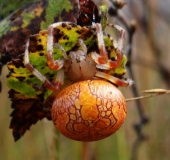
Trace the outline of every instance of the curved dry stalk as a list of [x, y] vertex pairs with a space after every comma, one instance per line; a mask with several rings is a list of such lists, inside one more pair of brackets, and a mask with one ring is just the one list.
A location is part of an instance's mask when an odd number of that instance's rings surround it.
[[128, 102], [136, 100], [148, 98], [160, 95], [165, 94], [170, 94], [170, 90], [160, 89], [153, 89], [149, 90], [141, 91], [144, 93], [149, 93], [149, 95], [140, 96], [138, 97], [130, 98], [126, 99], [126, 102]]

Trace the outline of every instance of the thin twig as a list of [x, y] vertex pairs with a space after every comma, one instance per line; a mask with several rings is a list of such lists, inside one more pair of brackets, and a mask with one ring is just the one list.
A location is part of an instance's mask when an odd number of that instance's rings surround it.
[[148, 98], [160, 95], [165, 94], [170, 94], [170, 90], [159, 89], [156, 89], [152, 90], [148, 90], [143, 92], [146, 93], [153, 93], [148, 95], [132, 98], [130, 98], [126, 99], [126, 102], [134, 101], [135, 100]]

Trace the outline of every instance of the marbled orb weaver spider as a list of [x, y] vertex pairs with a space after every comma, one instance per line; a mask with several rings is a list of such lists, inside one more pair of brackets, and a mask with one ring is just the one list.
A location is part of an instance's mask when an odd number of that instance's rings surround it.
[[[126, 116], [126, 105], [124, 97], [121, 93], [113, 84], [117, 86], [128, 86], [134, 83], [130, 80], [125, 80], [113, 76], [114, 74], [124, 74], [125, 70], [126, 57], [121, 53], [125, 31], [120, 26], [114, 25], [109, 26], [116, 28], [120, 33], [120, 37], [117, 43], [109, 36], [103, 35], [102, 27], [101, 24], [97, 23], [89, 27], [82, 27], [70, 22], [58, 22], [49, 26], [48, 31], [41, 31], [39, 34], [45, 38], [39, 39], [36, 35], [31, 36], [26, 45], [25, 54], [25, 66], [37, 77], [41, 80], [48, 89], [58, 93], [53, 103], [51, 112], [53, 121], [57, 129], [65, 136], [75, 140], [84, 141], [92, 141], [102, 139], [114, 133], [123, 123]], [[51, 81], [49, 80], [31, 64], [29, 55], [35, 48], [41, 50], [47, 49], [46, 58], [46, 63], [51, 70], [57, 70], [57, 76]], [[73, 84], [59, 91], [64, 83], [66, 79], [70, 80]], [[44, 39], [48, 47], [43, 48], [40, 44], [34, 45], [35, 38], [38, 44]], [[117, 67], [119, 69], [123, 69], [123, 73], [120, 70], [116, 71]], [[53, 57], [60, 54], [57, 59]], [[40, 54], [44, 54], [40, 50]], [[112, 83], [105, 82], [107, 81]]]
[[[42, 81], [45, 87], [57, 93], [52, 106], [51, 112], [53, 121], [57, 129], [65, 136], [75, 140], [84, 141], [92, 141], [102, 139], [114, 133], [123, 123], [126, 116], [126, 105], [124, 97], [121, 93], [113, 84], [120, 86], [127, 86], [132, 84], [132, 81], [123, 79], [123, 75], [125, 72], [126, 57], [122, 54], [121, 50], [122, 50], [125, 33], [124, 29], [116, 25], [108, 25], [115, 28], [119, 31], [120, 35], [118, 42], [115, 41], [108, 35], [103, 34], [103, 28], [105, 28], [105, 20], [100, 23], [92, 23], [92, 25], [88, 27], [84, 26], [82, 27], [70, 22], [63, 22], [55, 23], [49, 26], [48, 31], [41, 31], [39, 34], [31, 36], [26, 45], [24, 60], [25, 58], [25, 65], [36, 77]], [[46, 64], [50, 71], [51, 70], [58, 71], [49, 76], [45, 76], [42, 70]], [[45, 57], [44, 62], [40, 64], [36, 65], [41, 57]], [[65, 85], [67, 79], [73, 84], [71, 85]], [[32, 59], [38, 55], [39, 59], [35, 61]], [[68, 86], [60, 91], [63, 85]], [[36, 53], [38, 49], [38, 54]], [[107, 81], [112, 83], [105, 82]]]

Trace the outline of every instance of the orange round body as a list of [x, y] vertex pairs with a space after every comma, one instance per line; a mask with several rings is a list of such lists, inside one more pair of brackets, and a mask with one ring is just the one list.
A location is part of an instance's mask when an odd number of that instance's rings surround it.
[[64, 135], [69, 138], [80, 141], [94, 141], [102, 139], [107, 137], [115, 132], [123, 123], [125, 119], [126, 115], [126, 102], [121, 92], [115, 86], [108, 82], [100, 80], [88, 80], [86, 81], [82, 81], [71, 85], [60, 91], [56, 97], [53, 103], [52, 110], [52, 118], [55, 125], [58, 130]]

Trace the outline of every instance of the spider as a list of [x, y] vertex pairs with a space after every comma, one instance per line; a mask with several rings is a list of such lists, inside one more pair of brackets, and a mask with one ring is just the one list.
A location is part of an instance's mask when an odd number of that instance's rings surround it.
[[[44, 31], [47, 36], [47, 61], [48, 67], [52, 70], [57, 70], [57, 74], [55, 78], [52, 82], [49, 80], [30, 63], [29, 54], [32, 43], [31, 39], [37, 35], [32, 36], [26, 43], [25, 56], [25, 66], [37, 77], [42, 81], [47, 88], [55, 92], [59, 91], [64, 83], [65, 73], [72, 83], [83, 80], [97, 78], [102, 78], [107, 80], [118, 86], [130, 86], [133, 82], [129, 80], [120, 79], [110, 74], [117, 68], [122, 67], [123, 56], [122, 51], [124, 37], [125, 33], [124, 29], [117, 25], [108, 25], [115, 28], [119, 31], [120, 35], [118, 42], [113, 41], [113, 39], [109, 36], [104, 36], [102, 29], [101, 24], [97, 23], [89, 27], [82, 27], [70, 22], [59, 22], [49, 25], [48, 31]], [[58, 54], [54, 51], [57, 50], [61, 51], [62, 55], [59, 59], [54, 59], [54, 54]], [[109, 50], [106, 49], [106, 40], [112, 43]], [[117, 55], [112, 55], [113, 50]], [[92, 51], [94, 47], [97, 51]], [[96, 49], [96, 43], [99, 48]], [[70, 35], [65, 34], [69, 33]]]
[[[117, 68], [124, 68], [125, 62], [124, 64], [125, 58], [120, 50], [122, 50], [125, 31], [120, 26], [114, 25], [108, 25], [115, 28], [120, 32], [120, 37], [117, 43], [111, 37], [103, 35], [102, 27], [100, 23], [96, 23], [89, 27], [82, 27], [70, 22], [58, 22], [60, 23], [55, 23], [49, 26], [48, 31], [39, 32], [44, 36], [45, 35], [47, 42], [46, 62], [50, 70], [57, 70], [57, 74], [52, 81], [48, 79], [30, 63], [29, 54], [32, 48], [41, 48], [39, 44], [35, 47], [32, 43], [36, 35], [31, 37], [26, 44], [25, 55], [25, 65], [36, 77], [42, 81], [46, 88], [58, 93], [53, 102], [53, 105], [51, 111], [53, 122], [58, 130], [67, 137], [75, 140], [84, 141], [92, 141], [102, 139], [114, 133], [122, 124], [126, 116], [126, 105], [124, 97], [119, 90], [112, 85], [110, 87], [108, 83], [98, 81], [85, 81], [83, 80], [104, 79], [118, 86], [127, 86], [132, 85], [133, 81], [119, 78], [113, 76]], [[71, 81], [73, 84], [64, 89], [59, 92], [65, 82], [65, 78]], [[57, 53], [58, 56], [60, 51], [61, 56], [54, 58]], [[41, 38], [36, 40], [41, 42]], [[99, 106], [97, 101], [101, 101]], [[88, 101], [92, 101], [89, 105]], [[106, 101], [103, 103], [103, 98]]]

